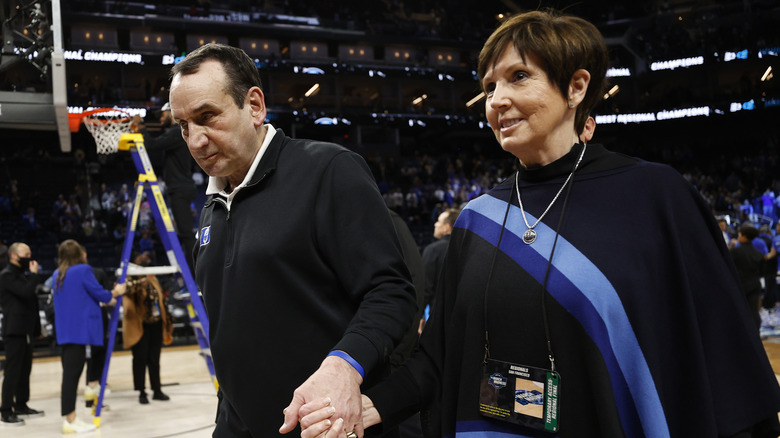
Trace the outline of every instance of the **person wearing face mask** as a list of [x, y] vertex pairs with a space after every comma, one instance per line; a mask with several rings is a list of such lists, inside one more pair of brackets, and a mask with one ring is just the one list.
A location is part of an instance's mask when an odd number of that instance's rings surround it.
[[[46, 279], [38, 275], [39, 265], [36, 260], [31, 260], [31, 249], [26, 243], [17, 242], [8, 247], [9, 263], [0, 273], [0, 306], [3, 312], [3, 337], [5, 345], [6, 362], [5, 375], [2, 387], [2, 402], [0, 409], [3, 426], [24, 426], [24, 418], [41, 417], [45, 412], [30, 408], [27, 404], [30, 394], [30, 375], [32, 367], [33, 347], [33, 340], [41, 334], [38, 299], [35, 288]], [[25, 273], [29, 270], [30, 274]]]

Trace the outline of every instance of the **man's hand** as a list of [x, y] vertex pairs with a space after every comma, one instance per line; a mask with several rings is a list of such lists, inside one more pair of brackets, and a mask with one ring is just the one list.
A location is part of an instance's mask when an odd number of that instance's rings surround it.
[[343, 431], [356, 433], [358, 437], [363, 438], [362, 412], [360, 388], [362, 377], [349, 363], [338, 357], [330, 356], [325, 358], [318, 370], [294, 391], [293, 398], [290, 404], [284, 411], [284, 423], [278, 432], [285, 434], [293, 430], [301, 418], [322, 406], [306, 409], [300, 409], [307, 403], [329, 399], [330, 405], [334, 409], [331, 418], [343, 419]]
[[132, 119], [131, 128], [136, 132], [141, 129], [142, 129], [143, 122], [143, 118], [140, 117], [142, 116], [135, 114]]
[[29, 269], [31, 273], [36, 274], [39, 272], [40, 267], [39, 263], [35, 260], [30, 260], [29, 265]]

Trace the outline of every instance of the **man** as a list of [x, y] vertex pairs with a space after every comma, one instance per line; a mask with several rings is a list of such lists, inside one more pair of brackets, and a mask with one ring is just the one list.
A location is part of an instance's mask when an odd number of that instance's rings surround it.
[[776, 275], [777, 273], [777, 251], [773, 244], [773, 237], [768, 224], [762, 224], [759, 229], [759, 233], [758, 238], [764, 242], [769, 251], [764, 256], [764, 260], [761, 270], [764, 281], [764, 294], [761, 302], [764, 309], [773, 309], [776, 303], [777, 287]]
[[[346, 432], [363, 437], [360, 388], [369, 386], [388, 371], [388, 356], [411, 323], [416, 308], [414, 291], [390, 217], [368, 168], [361, 157], [335, 144], [292, 139], [265, 122], [267, 114], [259, 73], [254, 63], [241, 49], [211, 43], [197, 49], [172, 68], [170, 99], [172, 114], [193, 157], [209, 177], [206, 202], [201, 215], [199, 241], [195, 254], [195, 276], [204, 296], [210, 324], [209, 340], [221, 391], [214, 437], [269, 437], [295, 430], [300, 406], [309, 401], [329, 399]], [[284, 426], [275, 426], [284, 408]]]
[[[409, 270], [413, 284], [417, 293], [417, 311], [413, 320], [421, 320], [423, 309], [423, 293], [425, 286], [425, 272], [421, 256], [416, 242], [404, 219], [398, 214], [392, 210], [388, 210], [395, 230], [399, 239], [405, 263]], [[390, 360], [392, 371], [397, 370], [411, 355], [418, 344], [419, 334], [418, 327], [410, 327], [391, 355]], [[399, 438], [418, 438], [422, 436], [420, 416], [416, 415], [399, 424]]]
[[178, 237], [189, 267], [192, 271], [192, 252], [195, 245], [195, 239], [193, 231], [193, 216], [190, 207], [195, 198], [196, 188], [192, 176], [192, 158], [182, 137], [179, 127], [173, 124], [169, 102], [161, 108], [160, 123], [163, 133], [157, 137], [151, 137], [140, 116], [134, 116], [133, 122], [144, 137], [145, 147], [150, 154], [160, 151], [164, 153], [163, 179], [167, 189], [170, 207], [176, 226]]
[[[434, 298], [438, 280], [449, 243], [450, 235], [453, 230], [453, 226], [459, 214], [459, 209], [449, 208], [440, 214], [434, 224], [434, 231], [433, 235], [436, 240], [427, 246], [423, 251], [422, 256], [426, 277], [426, 282], [424, 298], [424, 308], [431, 305]], [[420, 321], [420, 329], [424, 326], [424, 319]]]
[[[772, 249], [774, 249], [774, 255], [777, 256], [780, 251], [780, 220], [776, 225], [776, 230], [775, 235], [772, 240]], [[776, 257], [778, 263], [774, 267], [776, 270], [776, 272], [780, 272], [780, 257]]]
[[730, 250], [743, 291], [745, 294], [752, 314], [758, 329], [760, 329], [761, 320], [759, 314], [759, 305], [761, 290], [761, 285], [760, 280], [764, 257], [750, 242], [754, 240], [758, 237], [759, 231], [749, 223], [741, 226], [738, 233], [738, 244], [730, 249]]
[[4, 269], [8, 263], [8, 248], [1, 240], [0, 242], [0, 270]]
[[[2, 423], [8, 426], [21, 426], [25, 424], [23, 418], [42, 417], [45, 413], [26, 406], [30, 395], [30, 375], [32, 367], [33, 347], [33, 339], [39, 337], [41, 333], [38, 300], [35, 288], [45, 280], [38, 276], [39, 266], [36, 260], [31, 260], [31, 248], [22, 242], [15, 242], [9, 248], [9, 264], [0, 273], [0, 306], [3, 312], [3, 334], [6, 356], [6, 366], [2, 389], [2, 401], [0, 408]], [[24, 273], [29, 269], [32, 275], [28, 276]]]
[[730, 234], [728, 230], [728, 224], [727, 220], [723, 217], [718, 217], [717, 222], [722, 234], [724, 241], [729, 248], [733, 247], [737, 240], [732, 239]]

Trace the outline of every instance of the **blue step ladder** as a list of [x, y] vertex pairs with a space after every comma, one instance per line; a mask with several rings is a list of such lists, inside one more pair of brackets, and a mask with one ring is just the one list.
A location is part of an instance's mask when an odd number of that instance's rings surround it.
[[[178, 274], [183, 280], [188, 292], [177, 295], [186, 301], [190, 322], [214, 384], [218, 388], [208, 339], [209, 323], [203, 302], [181, 247], [159, 185], [144, 144], [143, 135], [135, 133], [121, 135], [118, 147], [120, 151], [130, 151], [138, 173], [138, 178], [132, 211], [128, 216], [128, 225], [122, 252], [118, 278], [118, 283], [125, 283], [128, 275], [165, 274]], [[144, 193], [149, 201], [158, 231], [171, 266], [140, 267], [130, 263], [130, 259], [139, 215]], [[109, 328], [110, 334], [106, 348], [107, 352], [100, 384], [100, 391], [97, 402], [93, 404], [94, 424], [100, 427], [100, 419], [111, 356], [114, 348], [122, 298], [120, 295], [116, 301]]]

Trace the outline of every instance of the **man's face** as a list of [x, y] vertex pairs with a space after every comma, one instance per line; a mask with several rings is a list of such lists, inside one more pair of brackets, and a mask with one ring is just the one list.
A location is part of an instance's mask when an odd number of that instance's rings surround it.
[[434, 225], [434, 238], [439, 239], [445, 235], [450, 234], [452, 229], [451, 225], [447, 222], [448, 214], [449, 213], [445, 212], [440, 214], [437, 220]]
[[[200, 167], [210, 176], [228, 178], [246, 173], [259, 146], [258, 129], [265, 119], [266, 112], [262, 92], [255, 86], [249, 92], [242, 108], [238, 107], [231, 96], [224, 92], [227, 79], [222, 66], [218, 61], [209, 60], [202, 63], [196, 73], [185, 75], [178, 75], [173, 78], [170, 94], [171, 114], [181, 128], [183, 138], [187, 144], [190, 152]], [[255, 103], [250, 104], [250, 96], [253, 92], [259, 94], [262, 105]]]
[[31, 258], [31, 248], [27, 245], [22, 245], [18, 247], [16, 252], [10, 253], [9, 260], [12, 264], [26, 268], [20, 261], [20, 259], [27, 260]]

